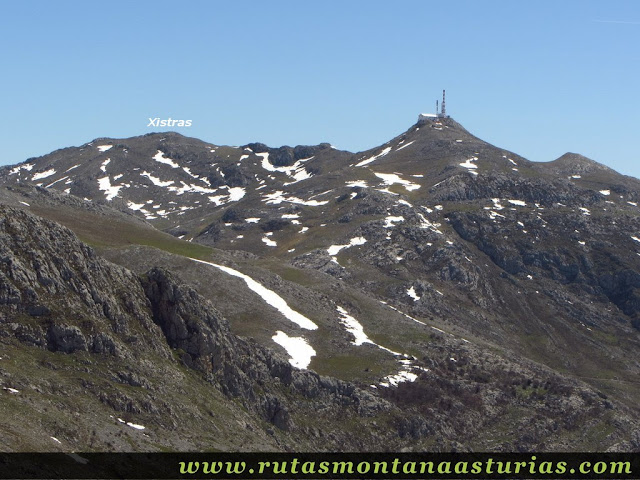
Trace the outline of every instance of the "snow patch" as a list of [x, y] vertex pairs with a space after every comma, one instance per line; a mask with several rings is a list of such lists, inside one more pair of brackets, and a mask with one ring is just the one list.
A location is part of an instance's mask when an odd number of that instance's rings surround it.
[[477, 169], [477, 165], [475, 163], [471, 163], [478, 160], [478, 157], [471, 157], [471, 158], [462, 163], [459, 163], [459, 165], [470, 170]]
[[269, 160], [269, 155], [268, 151], [263, 153], [256, 153], [256, 155], [262, 157], [261, 165], [266, 171], [284, 173], [291, 177], [293, 181], [283, 185], [290, 185], [306, 179], [312, 176], [302, 165], [315, 157], [311, 157], [297, 160], [294, 164], [290, 166], [278, 167], [274, 166]]
[[398, 148], [397, 147], [397, 151], [399, 151], [407, 147], [415, 142], [415, 141], [416, 140], [412, 141]]
[[338, 305], [337, 310], [340, 315], [339, 321], [343, 324], [348, 332], [352, 334], [356, 338], [352, 342], [353, 345], [359, 346], [365, 343], [369, 343], [376, 344], [372, 342], [364, 332], [363, 327], [354, 317], [349, 315], [347, 311]]
[[143, 171], [140, 175], [148, 178], [155, 186], [164, 187], [174, 184], [174, 180], [165, 181], [161, 181], [160, 178], [156, 177], [145, 171]]
[[406, 370], [401, 370], [398, 374], [392, 375], [385, 377], [385, 381], [380, 383], [381, 386], [387, 387], [392, 386], [396, 386], [402, 382], [413, 382], [418, 379], [418, 375]]
[[265, 302], [278, 310], [286, 318], [300, 327], [309, 330], [315, 330], [318, 328], [316, 324], [301, 314], [291, 309], [284, 299], [275, 292], [268, 289], [247, 275], [228, 267], [197, 259], [191, 258], [195, 262], [206, 264], [214, 267], [230, 275], [243, 279], [249, 288], [261, 297]]
[[419, 301], [421, 297], [417, 295], [414, 286], [410, 286], [412, 287], [407, 290], [408, 297], [409, 296], [415, 301]]
[[34, 174], [32, 178], [32, 181], [40, 180], [41, 179], [46, 178], [56, 173], [56, 170], [52, 168], [46, 171]]
[[34, 164], [23, 164], [25, 165], [20, 165], [10, 170], [9, 175], [13, 175], [19, 173], [19, 171], [23, 169], [29, 171], [31, 171], [34, 166]]
[[303, 167], [296, 169], [296, 171], [291, 175], [290, 175], [293, 179], [293, 181], [284, 183], [285, 186], [291, 185], [301, 181], [312, 177], [311, 173], [310, 173]]
[[229, 193], [228, 203], [229, 202], [238, 201], [244, 197], [246, 193], [245, 189], [242, 187], [232, 187], [228, 189]]
[[160, 163], [169, 165], [173, 168], [179, 168], [179, 165], [176, 163], [171, 159], [167, 157], [165, 157], [163, 152], [159, 150], [156, 151], [158, 152], [154, 155], [153, 160]]
[[210, 186], [210, 182], [207, 178], [203, 177], [201, 177], [192, 173], [189, 167], [182, 167], [183, 171], [193, 178], [202, 182], [209, 186]]
[[[44, 188], [49, 188], [57, 183], [68, 179], [70, 177], [66, 176], [65, 176], [45, 186], [47, 187]], [[68, 182], [66, 183], [70, 183], [72, 182]]]
[[270, 239], [266, 236], [262, 238], [262, 241], [268, 246], [272, 247], [276, 247], [277, 246], [277, 242]]
[[[493, 205], [493, 209], [498, 210], [503, 210], [504, 208], [501, 204], [499, 198], [492, 198]], [[491, 208], [489, 207], [484, 207], [487, 208]]]
[[120, 190], [123, 185], [111, 185], [109, 176], [108, 176], [98, 179], [98, 187], [101, 191], [105, 192], [106, 200], [110, 201], [118, 195]]
[[[180, 181], [181, 185], [180, 187], [172, 186], [168, 186], [168, 191], [175, 192], [178, 196], [188, 192], [193, 193], [201, 193], [206, 194], [215, 193], [219, 190], [216, 188], [210, 188], [198, 186], [199, 185], [188, 184], [183, 181]], [[226, 185], [220, 188], [228, 188]]]
[[113, 145], [101, 145], [96, 147], [100, 152], [104, 152], [107, 151], [113, 147]]
[[283, 191], [277, 191], [270, 194], [265, 194], [263, 197], [263, 201], [268, 204], [272, 204], [276, 205], [285, 202], [304, 205], [309, 206], [319, 206], [326, 205], [330, 201], [304, 200], [293, 196], [285, 197]]
[[136, 211], [137, 211], [141, 210], [144, 206], [146, 204], [137, 204], [131, 201], [128, 201], [127, 204], [129, 209]]
[[385, 224], [382, 228], [391, 228], [396, 226], [395, 223], [404, 222], [404, 219], [405, 220], [403, 216], [387, 216], [385, 219]]
[[429, 229], [435, 233], [439, 234], [443, 234], [444, 233], [438, 229], [442, 225], [439, 223], [433, 223], [428, 220], [423, 214], [416, 212], [421, 221], [420, 225], [418, 226], [422, 229]]
[[316, 351], [308, 344], [307, 340], [302, 337], [291, 337], [281, 331], [277, 331], [275, 335], [272, 337], [273, 341], [283, 347], [291, 358], [289, 360], [292, 366], [300, 369], [304, 369], [308, 368], [312, 357], [316, 355]]
[[392, 147], [388, 147], [383, 150], [383, 151], [376, 155], [370, 157], [361, 161], [354, 166], [358, 167], [362, 167], [365, 166], [386, 155], [390, 152]]
[[144, 430], [145, 428], [144, 426], [137, 424], [131, 423], [133, 422], [128, 422], [120, 418], [117, 418], [117, 421], [126, 425], [132, 428], [139, 430]]
[[343, 245], [331, 245], [327, 250], [328, 254], [332, 256], [337, 255], [342, 249], [349, 248], [353, 246], [363, 245], [367, 240], [363, 237], [355, 237], [350, 240], [349, 244]]
[[385, 185], [400, 184], [404, 186], [406, 190], [410, 191], [415, 190], [420, 188], [420, 185], [403, 179], [397, 174], [390, 174], [376, 173], [374, 172], [375, 176], [382, 179]]

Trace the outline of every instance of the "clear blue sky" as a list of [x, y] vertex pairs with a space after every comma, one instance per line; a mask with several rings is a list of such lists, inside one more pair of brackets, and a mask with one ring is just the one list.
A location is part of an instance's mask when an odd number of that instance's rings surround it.
[[148, 117], [192, 119], [193, 127], [174, 130], [218, 144], [237, 145], [259, 140], [271, 146], [328, 143], [356, 152], [377, 146], [412, 126], [420, 112], [432, 112], [443, 88], [447, 89], [447, 112], [478, 137], [537, 161], [549, 161], [568, 151], [584, 154], [625, 174], [640, 177], [640, 157], [637, 144], [640, 122], [640, 1], [384, 1], [142, 1], [56, 1], [0, 0], [0, 153], [0, 164], [16, 163], [66, 146], [79, 145], [101, 136], [128, 137], [162, 129], [147, 127]]

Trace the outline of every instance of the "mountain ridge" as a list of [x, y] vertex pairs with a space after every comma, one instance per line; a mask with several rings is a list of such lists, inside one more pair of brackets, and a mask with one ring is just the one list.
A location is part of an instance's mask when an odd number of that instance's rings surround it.
[[[422, 120], [381, 146], [353, 154], [325, 145], [272, 148], [258, 143], [237, 147], [218, 146], [178, 135], [152, 134], [120, 140], [102, 139], [0, 170], [0, 201], [66, 225], [96, 248], [100, 255], [143, 276], [157, 268], [173, 270], [205, 298], [213, 301], [233, 333], [252, 338], [263, 348], [275, 350], [296, 364], [296, 350], [282, 338], [295, 338], [312, 348], [309, 370], [355, 384], [419, 420], [400, 421], [401, 430], [385, 430], [399, 446], [406, 435], [440, 448], [520, 448], [569, 447], [573, 432], [589, 433], [587, 447], [625, 448], [635, 444], [631, 420], [618, 436], [597, 434], [599, 422], [609, 423], [610, 404], [634, 417], [636, 410], [638, 362], [628, 360], [640, 345], [640, 224], [638, 213], [640, 182], [572, 153], [551, 162], [535, 163], [478, 139], [450, 118]], [[281, 310], [263, 304], [255, 286], [269, 290], [318, 327], [313, 331], [294, 325]], [[485, 443], [479, 437], [460, 443], [461, 431], [479, 432], [482, 416], [511, 418], [513, 425], [501, 424], [509, 439], [501, 443], [494, 429]], [[577, 390], [593, 408], [587, 418], [571, 416]], [[545, 419], [530, 439], [520, 434], [534, 426], [532, 412]], [[571, 425], [550, 435], [562, 415]], [[447, 424], [447, 411], [459, 416], [459, 423]], [[345, 445], [357, 446], [354, 437], [341, 437]], [[291, 440], [302, 433], [282, 434]]]
[[[186, 135], [176, 131], [148, 132], [134, 137], [98, 137], [81, 145], [61, 148], [44, 155], [29, 158], [13, 165], [2, 165], [0, 170], [4, 170], [38, 160], [55, 154], [83, 148], [90, 146], [95, 143], [109, 143], [118, 146], [120, 142], [125, 142], [134, 139], [149, 137], [168, 137], [183, 143], [195, 142], [215, 147], [225, 147], [225, 145], [218, 145], [199, 138]], [[459, 123], [451, 117], [437, 119], [423, 119], [418, 121], [407, 130], [381, 145], [356, 152], [345, 150], [338, 150], [355, 155], [359, 155], [374, 151], [382, 146], [392, 143], [396, 140], [403, 140], [409, 133], [413, 133], [421, 126], [433, 126], [439, 124], [446, 123], [445, 128], [453, 127], [459, 132], [483, 143], [490, 145], [473, 135]], [[622, 175], [609, 167], [594, 160], [577, 153], [567, 152], [556, 159], [540, 162], [529, 162], [539, 165], [544, 165], [559, 161], [565, 166], [570, 167], [573, 160], [579, 165], [586, 162]], [[259, 146], [259, 152], [270, 150], [287, 149], [328, 147], [335, 148], [325, 141], [314, 145], [305, 145], [299, 144], [294, 146], [284, 145], [275, 147], [267, 145], [258, 141], [254, 141], [237, 147], [226, 146], [230, 148], [242, 148], [254, 146]], [[507, 152], [513, 155], [525, 159], [512, 152]]]

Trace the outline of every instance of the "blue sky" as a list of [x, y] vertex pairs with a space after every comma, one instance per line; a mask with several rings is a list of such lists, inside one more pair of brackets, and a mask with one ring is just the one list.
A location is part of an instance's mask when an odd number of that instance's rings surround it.
[[640, 2], [636, 1], [363, 1], [85, 1], [0, 1], [0, 91], [0, 164], [11, 164], [67, 146], [79, 145], [98, 137], [129, 137], [163, 129], [147, 127], [149, 117], [192, 119], [193, 127], [172, 129], [216, 144], [239, 145], [259, 140], [272, 146], [329, 142], [344, 150], [361, 151], [381, 144], [412, 126], [420, 112], [432, 112], [443, 88], [447, 90], [447, 112], [476, 136], [535, 161], [550, 161], [569, 151], [583, 154], [626, 174], [640, 177], [640, 156], [636, 142], [640, 123]]

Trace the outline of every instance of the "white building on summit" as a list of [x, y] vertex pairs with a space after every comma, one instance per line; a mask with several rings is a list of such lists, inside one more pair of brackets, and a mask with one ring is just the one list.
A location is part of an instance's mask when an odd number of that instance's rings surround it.
[[439, 109], [438, 101], [436, 101], [436, 114], [427, 113], [423, 113], [419, 114], [418, 121], [422, 121], [430, 119], [441, 118], [448, 118], [448, 115], [446, 113], [445, 94], [445, 90], [443, 90], [443, 95], [441, 107], [440, 112]]

